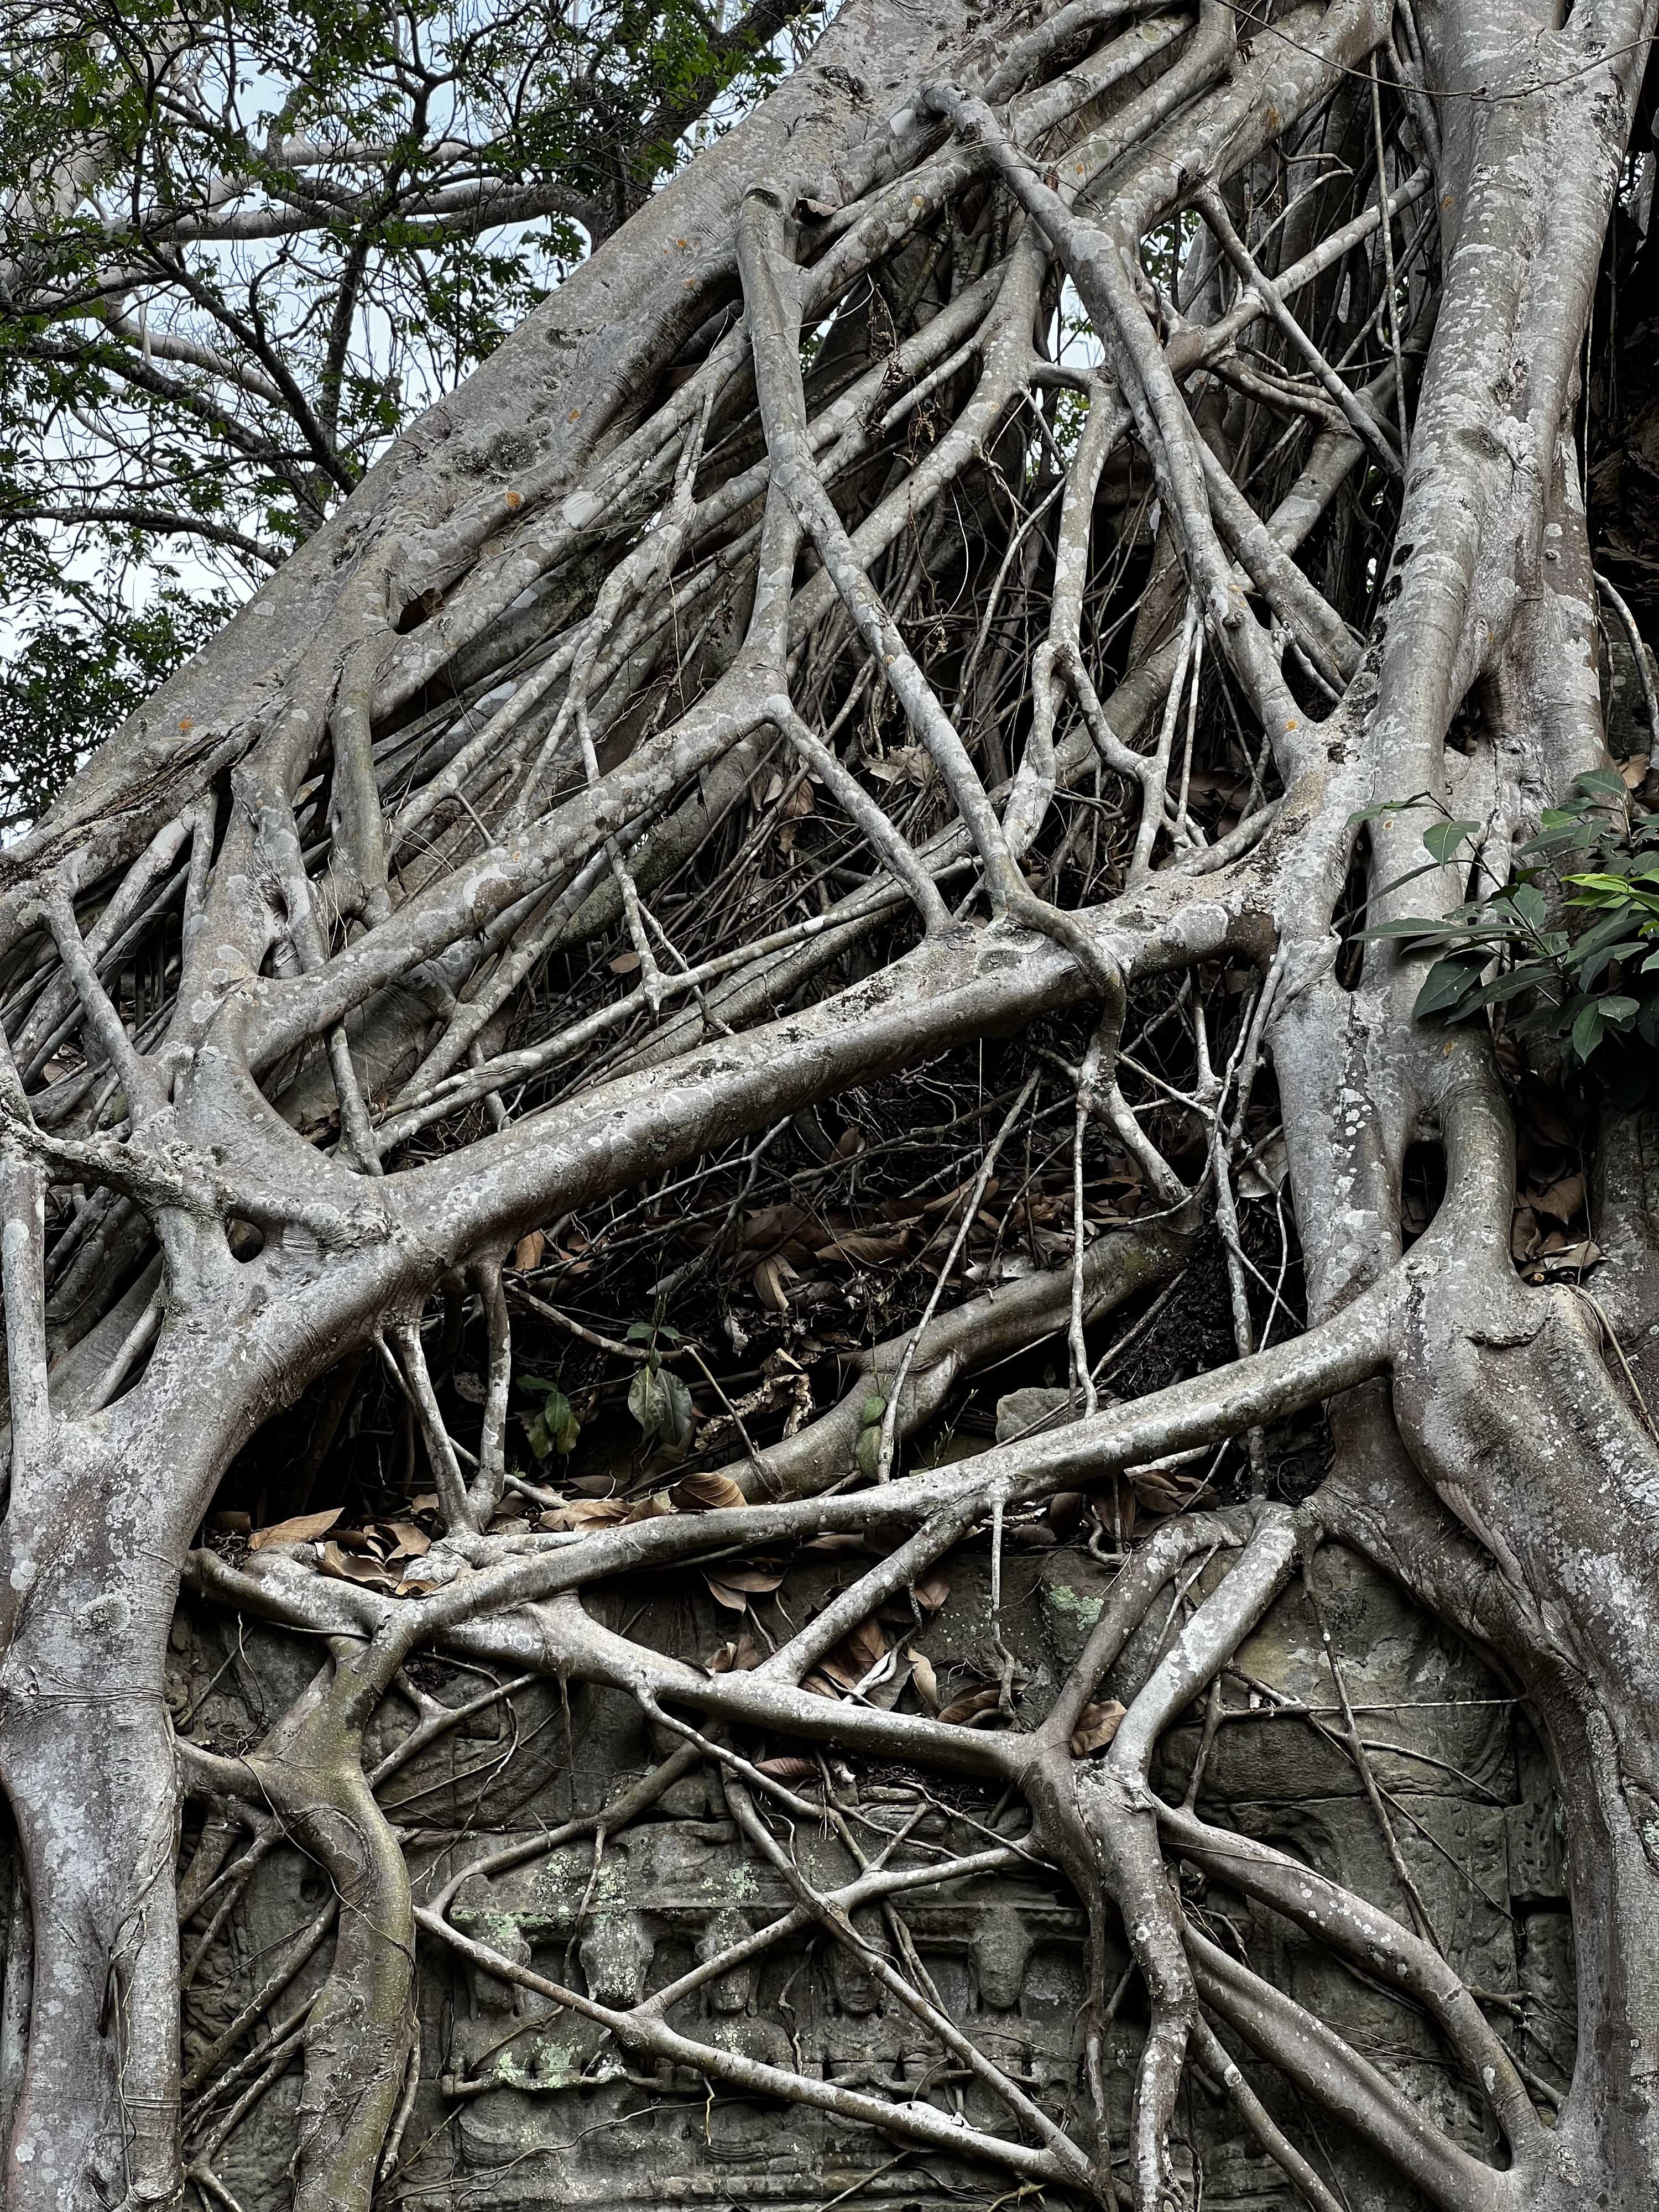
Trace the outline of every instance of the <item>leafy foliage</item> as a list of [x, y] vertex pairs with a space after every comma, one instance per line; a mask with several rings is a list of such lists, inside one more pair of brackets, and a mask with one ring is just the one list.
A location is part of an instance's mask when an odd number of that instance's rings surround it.
[[[1467, 900], [1443, 917], [1403, 917], [1364, 933], [1370, 938], [1397, 940], [1407, 951], [1435, 954], [1413, 1009], [1417, 1017], [1464, 1023], [1493, 1010], [1510, 1035], [1553, 1038], [1569, 1070], [1582, 1070], [1620, 1104], [1632, 1103], [1651, 1087], [1659, 1058], [1659, 814], [1638, 803], [1618, 773], [1603, 769], [1578, 776], [1565, 806], [1544, 811], [1540, 833], [1520, 848], [1512, 878], [1495, 893]], [[1432, 867], [1471, 866], [1479, 854], [1482, 824], [1449, 817], [1433, 823], [1422, 838]], [[1425, 803], [1421, 798], [1367, 810], [1358, 820]]]
[[[682, 156], [688, 131], [741, 112], [782, 67], [773, 45], [790, 20], [817, 21], [794, 0], [760, 0], [724, 27], [694, 0], [605, 0], [572, 12], [546, 0], [502, 9], [489, 0], [404, 0], [380, 11], [330, 0], [252, 0], [229, 11], [166, 0], [21, 0], [0, 26], [9, 96], [0, 111], [0, 604], [72, 615], [84, 587], [131, 605], [131, 579], [185, 554], [203, 598], [233, 605], [316, 530], [404, 425], [463, 380], [590, 248], [626, 218]], [[108, 690], [108, 667], [71, 668], [51, 642], [42, 648], [91, 705]], [[13, 799], [24, 813], [73, 755], [59, 747], [43, 781], [30, 769]], [[25, 691], [44, 664], [39, 653], [15, 677]]]
[[662, 1365], [659, 1341], [672, 1346], [679, 1340], [679, 1331], [659, 1320], [651, 1323], [634, 1322], [627, 1331], [627, 1341], [645, 1345], [647, 1356], [632, 1379], [628, 1394], [629, 1410], [639, 1425], [647, 1445], [658, 1442], [672, 1446], [683, 1444], [690, 1436], [696, 1413], [690, 1394], [684, 1381]]
[[580, 1425], [568, 1398], [557, 1383], [539, 1377], [526, 1376], [519, 1377], [520, 1388], [541, 1397], [539, 1410], [526, 1422], [526, 1438], [538, 1460], [544, 1461], [556, 1452], [565, 1456], [574, 1451], [580, 1434]]
[[87, 600], [60, 621], [37, 620], [9, 663], [0, 665], [0, 834], [35, 817], [100, 742], [214, 631], [227, 610], [222, 600], [197, 598], [169, 586], [139, 613]]

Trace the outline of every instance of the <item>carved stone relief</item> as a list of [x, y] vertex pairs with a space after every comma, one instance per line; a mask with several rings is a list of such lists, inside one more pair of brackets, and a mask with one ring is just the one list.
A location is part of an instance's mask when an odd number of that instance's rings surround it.
[[[1543, 1752], [1501, 1681], [1355, 1557], [1326, 1547], [1312, 1574], [1318, 1613], [1293, 1583], [1237, 1656], [1207, 1747], [1198, 1709], [1165, 1737], [1153, 1778], [1165, 1797], [1185, 1796], [1195, 1767], [1200, 1812], [1305, 1859], [1407, 1921], [1419, 1913], [1543, 2090], [1565, 2088], [1574, 2049], [1572, 1938], [1561, 1841]], [[596, 2025], [422, 1946], [419, 2090], [387, 2203], [483, 2208], [828, 2207], [846, 2203], [988, 2209], [1010, 2198], [1008, 2180], [806, 2108], [738, 2099], [677, 2066], [643, 2071]], [[747, 1852], [714, 1783], [696, 1771], [596, 1853], [586, 1838], [462, 1887], [453, 1924], [538, 1973], [614, 2005], [633, 2004], [791, 1909], [783, 1878]], [[1017, 1873], [908, 1891], [866, 1930], [878, 1942], [907, 1942], [943, 2008], [1043, 2106], [1088, 2141], [1094, 2124], [1082, 2045], [1091, 1952], [1087, 1915], [1061, 1878], [1036, 1861]], [[596, 1808], [666, 1748], [621, 1693], [535, 1680], [439, 1739], [385, 1786], [415, 1868], [437, 1885], [471, 1861]], [[836, 1945], [799, 1936], [694, 1992], [670, 2016], [688, 2034], [757, 2059], [1006, 2130], [1007, 2113]], [[1186, 1909], [1345, 2035], [1472, 2148], [1495, 2154], [1479, 2106], [1421, 2012], [1330, 1959], [1284, 1921], [1187, 1870]], [[324, 1878], [289, 1848], [276, 1847], [204, 1950], [190, 1990], [185, 2067], [232, 2067], [249, 2047], [233, 2035], [240, 2011], [316, 1931], [269, 2018], [292, 2018], [318, 1984], [331, 1941]], [[826, 1770], [861, 1851], [915, 1866], [1024, 1833], [1029, 1815], [958, 1781], [842, 1761], [831, 1752]], [[297, 1638], [182, 1618], [175, 1630], [176, 1702], [229, 1750], [304, 1684], [312, 1657]], [[1010, 1554], [1003, 1576], [1001, 1633], [1023, 1675], [1022, 1721], [1042, 1712], [1098, 1611], [1109, 1571], [1072, 1550]], [[1289, 2212], [1298, 2201], [1224, 2098], [1189, 2086], [1179, 2107], [1180, 2159], [1208, 2212]], [[217, 2155], [216, 2170], [247, 2212], [283, 2204], [301, 2090], [296, 2062]], [[953, 1558], [951, 1601], [915, 1638], [945, 1689], [994, 1672], [985, 1550]], [[731, 1626], [698, 1588], [640, 1584], [609, 1593], [617, 1620], [666, 1649], [712, 1653]], [[1105, 1985], [1116, 1994], [1101, 2087], [1111, 2142], [1123, 2143], [1143, 2009], [1116, 1926], [1106, 1934]], [[1352, 2206], [1403, 2212], [1421, 2200], [1328, 2125], [1323, 2148]], [[841, 1837], [795, 1822], [794, 1848], [815, 1886], [834, 1887], [855, 1872]], [[1173, 1589], [1106, 1686], [1127, 1698], [1149, 1670], [1176, 1602]], [[793, 1619], [848, 1577], [827, 1560], [793, 1572], [786, 1594]], [[449, 1703], [477, 1695], [477, 1674], [425, 1662], [422, 1682]], [[1291, 2089], [1245, 2058], [1268, 2109], [1305, 2130]], [[395, 1698], [377, 1717], [370, 1758], [396, 1745], [410, 1717]], [[1364, 1751], [1356, 1764], [1321, 1623]]]

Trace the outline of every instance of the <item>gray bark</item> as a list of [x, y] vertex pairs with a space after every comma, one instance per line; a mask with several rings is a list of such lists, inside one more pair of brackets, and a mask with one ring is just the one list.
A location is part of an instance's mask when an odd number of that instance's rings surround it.
[[[1515, 1090], [1491, 1033], [1414, 1018], [1424, 962], [1375, 941], [1344, 949], [1356, 815], [1425, 792], [1499, 855], [1603, 763], [1596, 605], [1574, 441], [1578, 365], [1654, 11], [1580, 6], [1565, 23], [1471, 0], [1279, 9], [1241, 42], [1236, 18], [1106, 7], [981, 20], [852, 0], [807, 66], [623, 227], [461, 392], [417, 427], [228, 629], [4, 855], [0, 890], [10, 1478], [0, 1528], [0, 1768], [32, 1926], [32, 1990], [9, 1952], [0, 2089], [13, 2089], [9, 2209], [240, 2201], [215, 2160], [252, 2158], [289, 2059], [304, 2069], [264, 2191], [299, 2206], [418, 2200], [433, 2139], [495, 2078], [439, 2060], [421, 2011], [449, 1974], [662, 2100], [683, 2076], [1025, 2185], [1150, 2212], [1194, 2201], [1212, 2142], [1193, 2114], [1204, 2082], [1285, 2185], [1328, 2203], [1340, 2168], [1387, 2173], [1389, 2203], [1492, 2208], [1649, 2205], [1659, 2187], [1659, 1656], [1649, 1392], [1659, 1249], [1639, 1127], [1603, 1115], [1593, 1204], [1607, 1260], [1581, 1291], [1516, 1273]], [[880, 1281], [857, 1146], [837, 1150], [817, 1110], [933, 1065], [954, 1082], [988, 1043], [1018, 1059], [1006, 1099], [974, 1106], [954, 1192], [891, 1318], [869, 1300], [837, 1403], [811, 1419], [807, 1332], [775, 1262], [757, 1294], [793, 1351], [739, 1382], [703, 1316], [688, 1347], [580, 1308], [571, 1219], [691, 1186], [714, 1219], [652, 1296], [734, 1281], [767, 1146], [799, 1144]], [[1544, 1741], [1568, 1838], [1577, 2031], [1553, 2084], [1523, 2054], [1525, 1992], [1492, 1991], [1437, 1928], [1344, 1670], [1364, 1663], [1329, 1627], [1321, 1576], [1395, 1584]], [[1073, 2080], [1039, 2084], [931, 1976], [893, 1898], [1047, 1869], [1084, 1917]], [[385, 1572], [292, 1528], [249, 1549], [203, 1522], [312, 1392], [299, 1504], [328, 1510], [336, 1433], [379, 1390], [397, 1408], [401, 1515], [432, 1484], [427, 1535]], [[635, 1490], [674, 1509], [607, 1519], [544, 1466], [525, 1473], [509, 1415], [526, 1334], [641, 1368], [668, 1409]], [[761, 1927], [704, 1916], [696, 1961], [647, 1989], [605, 1905], [606, 1841], [702, 1809], [777, 1905]], [[463, 1713], [544, 1695], [568, 1803], [492, 1845], [401, 1804], [391, 1781]], [[811, 1930], [933, 2056], [907, 2081], [718, 2025], [719, 1987]], [[1346, 1765], [1382, 1869], [1374, 1892], [1253, 1834], [1205, 1763], [1268, 1711]], [[1030, 1814], [973, 1841], [873, 1845], [829, 1763], [951, 1782]], [[1410, 1996], [1445, 2094], [1283, 1975], [1291, 1930]], [[1002, 1361], [1045, 1343], [1072, 1373], [1032, 1431], [1013, 1393], [996, 1443], [939, 1465], [892, 1458]], [[1127, 1346], [1210, 1250], [1226, 1328], [1180, 1371], [1119, 1401], [1096, 1382], [1131, 1307]], [[1041, 1685], [1005, 1563], [1076, 1538], [1100, 1609]], [[253, 1637], [271, 1705], [232, 1744], [201, 1722], [211, 1684], [168, 1711], [174, 1654], [213, 1620]], [[182, 1987], [233, 1942], [262, 1868], [323, 1878], [242, 1996], [195, 2020]], [[1249, 1118], [1270, 1070], [1306, 1313], [1289, 1329], [1248, 1248], [1269, 1127]], [[930, 1698], [931, 1578], [984, 1558], [978, 1709]], [[1067, 1151], [1050, 1266], [1000, 1267], [1019, 1139], [1060, 1127]], [[1407, 886], [1423, 821], [1402, 805], [1373, 819], [1366, 920], [1449, 909], [1465, 895], [1449, 868]], [[752, 1602], [720, 1664], [640, 1578], [784, 1586], [763, 1651]], [[533, 1946], [490, 1887], [566, 1849], [592, 1850], [561, 1953]], [[579, 1806], [570, 1698], [625, 1708], [656, 1765]], [[1325, 1408], [1334, 1450], [1317, 1487], [1272, 1497], [1267, 1437]], [[1247, 1658], [1305, 1603], [1324, 1702], [1267, 1685]], [[762, 875], [756, 838], [834, 824], [820, 891]], [[700, 1389], [718, 1448], [676, 1484], [687, 1437], [661, 1374]], [[817, 1613], [795, 1546], [866, 1536]], [[1089, 1161], [1120, 1163], [1140, 1214], [1097, 1227]], [[1408, 1154], [1443, 1156], [1445, 1191], [1427, 1224], [1407, 1222]], [[1053, 358], [1062, 278], [1095, 339], [1083, 366]], [[454, 1411], [455, 1356], [477, 1360], [476, 1449]], [[1375, 533], [1377, 611], [1336, 518]], [[507, 1263], [520, 1238], [551, 1237], [551, 1281]], [[1204, 816], [1200, 786], [1226, 767], [1240, 817]]]

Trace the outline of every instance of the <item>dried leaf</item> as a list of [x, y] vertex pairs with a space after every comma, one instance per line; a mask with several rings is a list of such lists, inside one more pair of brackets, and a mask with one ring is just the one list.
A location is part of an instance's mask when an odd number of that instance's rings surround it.
[[787, 1314], [790, 1310], [790, 1303], [783, 1287], [785, 1281], [798, 1279], [796, 1270], [781, 1255], [775, 1255], [763, 1260], [753, 1271], [753, 1285], [763, 1304], [776, 1314]]
[[1130, 1470], [1127, 1477], [1136, 1498], [1146, 1511], [1165, 1516], [1189, 1510], [1208, 1496], [1200, 1479], [1152, 1467]]
[[539, 1266], [545, 1249], [546, 1238], [543, 1231], [536, 1230], [530, 1232], [520, 1240], [514, 1249], [510, 1266], [518, 1272], [527, 1272]]
[[322, 1571], [325, 1576], [352, 1582], [364, 1586], [388, 1590], [396, 1589], [398, 1577], [388, 1573], [377, 1559], [342, 1550], [338, 1544], [331, 1540], [324, 1547]]
[[824, 1673], [849, 1689], [861, 1681], [886, 1654], [887, 1644], [878, 1620], [871, 1615], [851, 1630], [819, 1663]]
[[1075, 1759], [1083, 1759], [1108, 1747], [1113, 1741], [1127, 1709], [1115, 1698], [1086, 1705], [1069, 1740], [1070, 1754]]
[[913, 1682], [923, 1704], [935, 1714], [939, 1713], [940, 1700], [936, 1673], [931, 1662], [926, 1656], [910, 1648], [905, 1654], [911, 1664]]
[[417, 1512], [426, 1511], [435, 1513], [439, 1510], [440, 1500], [435, 1492], [417, 1494], [410, 1502], [411, 1510]]
[[248, 1549], [257, 1551], [274, 1546], [313, 1541], [329, 1531], [340, 1518], [343, 1509], [338, 1507], [324, 1511], [294, 1516], [252, 1533]]
[[630, 951], [619, 955], [609, 963], [610, 972], [618, 975], [629, 974], [639, 969], [641, 963], [639, 953]]
[[431, 1549], [431, 1540], [416, 1526], [410, 1522], [399, 1522], [375, 1524], [388, 1529], [397, 1543], [393, 1556], [422, 1557]]
[[673, 1487], [670, 1494], [675, 1504], [683, 1511], [696, 1511], [740, 1507], [748, 1503], [740, 1488], [731, 1478], [714, 1471], [690, 1474]]
[[820, 1771], [815, 1760], [800, 1756], [787, 1755], [756, 1762], [756, 1772], [782, 1782], [819, 1778]]
[[959, 1726], [978, 1715], [995, 1708], [1000, 1701], [1000, 1689], [995, 1684], [961, 1692], [941, 1709], [937, 1716], [942, 1723]]
[[1080, 1491], [1063, 1491], [1053, 1494], [1047, 1509], [1047, 1518], [1059, 1541], [1066, 1542], [1074, 1535], [1081, 1522], [1085, 1498]]
[[884, 1265], [902, 1256], [906, 1249], [906, 1238], [897, 1235], [882, 1237], [851, 1231], [823, 1248], [817, 1256], [826, 1261], [842, 1261], [855, 1266], [872, 1267]]
[[931, 1613], [940, 1609], [947, 1601], [951, 1591], [950, 1577], [943, 1567], [936, 1566], [911, 1585], [911, 1593], [922, 1610]]
[[760, 1665], [763, 1654], [745, 1625], [735, 1641], [729, 1641], [721, 1646], [708, 1663], [708, 1671], [712, 1674], [750, 1670]]
[[781, 1571], [735, 1564], [723, 1565], [717, 1571], [706, 1573], [705, 1579], [717, 1601], [737, 1610], [744, 1610], [750, 1595], [770, 1593], [781, 1586], [784, 1577]]
[[629, 1506], [623, 1516], [624, 1520], [630, 1524], [658, 1517], [667, 1517], [675, 1514], [676, 1509], [667, 1492], [652, 1492]]
[[541, 1516], [538, 1525], [542, 1530], [554, 1533], [577, 1531], [624, 1522], [630, 1517], [628, 1501], [611, 1498], [597, 1499], [577, 1499]]
[[1529, 1190], [1527, 1196], [1535, 1212], [1547, 1216], [1565, 1226], [1583, 1210], [1585, 1198], [1585, 1181], [1582, 1173], [1573, 1173], [1559, 1179], [1543, 1191]]

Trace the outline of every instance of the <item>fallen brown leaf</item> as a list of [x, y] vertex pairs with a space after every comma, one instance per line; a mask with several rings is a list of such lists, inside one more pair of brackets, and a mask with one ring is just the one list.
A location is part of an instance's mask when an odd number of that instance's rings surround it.
[[527, 1272], [539, 1266], [546, 1247], [546, 1239], [543, 1231], [536, 1230], [528, 1233], [517, 1243], [514, 1252], [511, 1265], [515, 1271]]
[[337, 1507], [324, 1511], [294, 1516], [253, 1532], [249, 1540], [249, 1550], [255, 1551], [273, 1546], [312, 1541], [325, 1534], [340, 1518], [343, 1509]]
[[718, 1573], [706, 1572], [704, 1578], [715, 1601], [732, 1610], [744, 1611], [751, 1595], [769, 1593], [781, 1586], [783, 1577], [782, 1572], [738, 1565], [722, 1567]]
[[1582, 1173], [1572, 1173], [1559, 1179], [1543, 1190], [1528, 1190], [1528, 1201], [1536, 1212], [1546, 1215], [1565, 1225], [1583, 1210], [1585, 1196], [1585, 1181]]
[[872, 1616], [856, 1625], [819, 1663], [823, 1672], [848, 1689], [857, 1685], [884, 1656], [888, 1648], [878, 1621]]
[[1072, 1758], [1082, 1759], [1107, 1747], [1113, 1741], [1127, 1709], [1115, 1699], [1086, 1705], [1068, 1741]]
[[762, 1260], [753, 1272], [753, 1285], [763, 1304], [777, 1314], [788, 1314], [790, 1303], [783, 1286], [786, 1282], [797, 1279], [797, 1272], [788, 1261], [778, 1254]]
[[690, 1474], [673, 1487], [670, 1494], [675, 1504], [683, 1511], [707, 1510], [744, 1506], [747, 1502], [740, 1488], [731, 1478], [714, 1471]]
[[938, 1718], [947, 1724], [960, 1725], [976, 1716], [996, 1707], [1000, 1701], [1000, 1690], [996, 1685], [989, 1685], [959, 1693], [939, 1711]]
[[396, 1590], [399, 1577], [386, 1571], [378, 1560], [364, 1555], [344, 1552], [336, 1542], [329, 1541], [324, 1547], [322, 1571], [325, 1576], [351, 1582], [363, 1586], [387, 1590]]
[[942, 1607], [950, 1596], [951, 1583], [947, 1571], [937, 1565], [911, 1585], [911, 1591], [917, 1603], [924, 1611], [933, 1612]]
[[552, 1533], [578, 1531], [592, 1528], [621, 1524], [631, 1516], [627, 1501], [608, 1498], [605, 1499], [578, 1499], [540, 1516], [538, 1525], [542, 1530]]
[[930, 1659], [911, 1648], [905, 1653], [912, 1666], [911, 1679], [923, 1704], [936, 1715], [939, 1711], [939, 1693], [936, 1674]]

